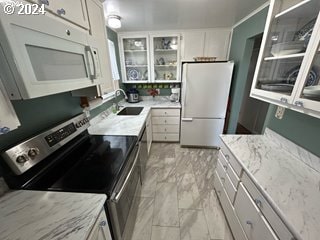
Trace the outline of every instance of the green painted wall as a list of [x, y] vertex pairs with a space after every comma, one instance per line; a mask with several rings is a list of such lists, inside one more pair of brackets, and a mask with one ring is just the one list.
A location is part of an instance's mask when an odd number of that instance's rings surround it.
[[275, 118], [275, 114], [277, 106], [270, 104], [268, 117], [265, 126], [273, 130], [288, 139], [311, 152], [320, 157], [320, 145], [319, 141], [320, 131], [320, 119], [303, 114], [292, 110], [286, 109], [283, 119], [279, 120], [280, 119]]
[[257, 35], [263, 33], [268, 10], [268, 6], [238, 26], [233, 29], [233, 32], [229, 59], [235, 61], [235, 66], [234, 70], [230, 96], [231, 104], [231, 109], [227, 132], [233, 134], [231, 133], [235, 133], [240, 110], [245, 88], [253, 46], [254, 42], [253, 38]]
[[12, 131], [5, 135], [0, 135], [0, 151], [27, 138], [53, 126], [60, 122], [64, 121], [82, 112], [82, 108], [80, 106], [80, 99], [77, 97], [72, 97], [70, 91], [65, 93], [58, 94], [32, 99], [26, 100], [12, 101], [13, 106], [20, 121], [22, 125], [17, 129]]

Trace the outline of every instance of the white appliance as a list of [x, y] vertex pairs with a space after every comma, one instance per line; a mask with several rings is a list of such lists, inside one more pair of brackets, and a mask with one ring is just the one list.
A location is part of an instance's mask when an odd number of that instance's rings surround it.
[[232, 74], [234, 63], [232, 62], [215, 62], [211, 63], [187, 63], [183, 64], [182, 91], [182, 107], [181, 130], [181, 137], [180, 144], [183, 146], [196, 146], [219, 147], [220, 143], [219, 135], [222, 134], [224, 125]]
[[72, 26], [49, 16], [40, 14], [35, 16], [23, 15], [18, 16], [16, 12], [10, 16], [0, 11], [0, 67], [3, 71], [0, 72], [0, 76], [4, 82], [5, 87], [11, 100], [33, 98], [87, 87], [94, 86], [100, 83], [101, 77], [100, 58], [102, 53], [96, 48], [95, 44], [90, 42], [89, 33], [86, 31]]

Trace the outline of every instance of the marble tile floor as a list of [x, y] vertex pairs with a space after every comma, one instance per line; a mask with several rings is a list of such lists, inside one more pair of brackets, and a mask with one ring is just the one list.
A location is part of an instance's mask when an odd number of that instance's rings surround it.
[[147, 169], [145, 181], [142, 186], [137, 218], [131, 240], [234, 240], [228, 226], [222, 210], [213, 188], [213, 175], [218, 153], [217, 150], [210, 149], [190, 148], [180, 148], [180, 144], [166, 143], [153, 143], [150, 155], [147, 164]]

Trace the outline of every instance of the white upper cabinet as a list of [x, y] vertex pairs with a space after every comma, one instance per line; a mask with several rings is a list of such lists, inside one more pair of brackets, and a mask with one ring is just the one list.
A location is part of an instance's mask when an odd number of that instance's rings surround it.
[[271, 0], [263, 38], [253, 82], [251, 90], [251, 96], [271, 103], [287, 107], [311, 115], [319, 117], [320, 107], [320, 59], [319, 55], [320, 29], [320, 20], [319, 16], [320, 4], [319, 0], [306, 0], [302, 1], [284, 0]]
[[20, 123], [13, 108], [2, 83], [1, 78], [0, 80], [0, 135], [8, 132], [20, 126]]
[[228, 48], [229, 48], [231, 29], [211, 29], [209, 30], [200, 30], [188, 31], [183, 34], [183, 44], [182, 57], [182, 61], [194, 61], [194, 57], [217, 57], [216, 61], [223, 61], [228, 60]]
[[89, 25], [85, 2], [85, 0], [66, 0], [68, 1], [62, 0], [30, 0], [28, 1], [40, 4], [44, 4], [46, 10], [47, 10], [56, 15], [77, 25], [86, 29], [89, 29]]
[[151, 45], [151, 78], [153, 82], [161, 83], [170, 82], [180, 82], [180, 36], [176, 34], [171, 34], [173, 35], [167, 34], [169, 35], [150, 35]]
[[191, 32], [185, 32], [183, 35], [183, 41], [182, 60], [185, 61], [194, 61], [193, 57], [197, 57], [204, 56], [205, 36], [205, 32], [203, 31], [193, 31]]
[[122, 73], [123, 83], [146, 83], [151, 81], [150, 67], [149, 46], [149, 39], [147, 34], [140, 34], [136, 35], [128, 34], [129, 35], [121, 36], [119, 38], [120, 57], [121, 61]]
[[100, 96], [111, 92], [114, 90], [113, 83], [109, 51], [107, 41], [107, 34], [106, 30], [104, 13], [102, 4], [97, 0], [87, 0], [87, 6], [89, 18], [90, 30], [90, 34], [88, 38], [89, 45], [93, 47], [93, 49], [99, 49], [96, 53], [93, 51], [94, 54], [99, 54], [97, 57], [99, 58], [98, 63], [99, 63], [98, 70], [102, 74], [97, 78], [100, 78], [100, 83], [98, 86], [99, 94]]

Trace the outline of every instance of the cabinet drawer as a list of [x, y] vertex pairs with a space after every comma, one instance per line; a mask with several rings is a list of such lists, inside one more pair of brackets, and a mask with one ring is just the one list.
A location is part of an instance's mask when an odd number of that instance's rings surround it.
[[153, 132], [156, 133], [179, 133], [180, 127], [179, 125], [153, 125]]
[[180, 118], [178, 117], [152, 117], [152, 124], [159, 125], [171, 124], [176, 125], [180, 123]]
[[228, 149], [224, 143], [222, 141], [221, 148], [222, 152], [225, 157], [230, 164], [231, 165], [238, 176], [239, 178], [240, 176], [241, 178], [242, 168], [240, 164], [233, 155]]
[[222, 189], [220, 196], [220, 202], [224, 212], [227, 220], [229, 224], [235, 240], [247, 240], [247, 238], [241, 225], [239, 220], [231, 203], [225, 191]]
[[218, 159], [219, 159], [223, 167], [228, 174], [232, 183], [233, 183], [234, 187], [237, 188], [238, 183], [240, 180], [236, 173], [235, 172], [232, 167], [227, 161], [224, 155], [220, 149]]
[[293, 235], [291, 233], [282, 221], [277, 214], [269, 204], [268, 201], [267, 201], [256, 187], [247, 174], [247, 173], [244, 172], [242, 177], [241, 179], [243, 183], [243, 184], [253, 199], [256, 204], [256, 205], [266, 218], [269, 223], [280, 239], [294, 239]]
[[229, 198], [231, 202], [232, 203], [233, 203], [235, 195], [237, 191], [233, 184], [232, 183], [229, 176], [228, 175], [227, 173], [225, 176], [225, 178], [224, 187]]
[[262, 239], [267, 240], [279, 240], [275, 234], [257, 207], [252, 199], [249, 194], [244, 187], [242, 183], [240, 183], [235, 201], [235, 210], [242, 226], [249, 240], [258, 240]]
[[153, 133], [153, 141], [171, 142], [175, 142], [179, 141], [179, 134], [161, 133]]
[[219, 199], [221, 196], [221, 192], [222, 194], [223, 187], [219, 174], [218, 175], [217, 171], [215, 171], [214, 176], [214, 186], [216, 193]]
[[180, 116], [180, 109], [152, 109], [152, 116]]
[[219, 151], [218, 158], [220, 161], [222, 165], [225, 169], [227, 169], [228, 163], [228, 162], [225, 157], [222, 151], [220, 149]]
[[218, 159], [217, 164], [217, 165], [216, 169], [217, 173], [221, 179], [222, 181], [223, 184], [225, 180], [225, 177], [226, 173], [224, 168], [222, 164], [221, 163], [220, 159]]
[[235, 188], [237, 188], [238, 184], [240, 180], [236, 173], [235, 172], [230, 164], [228, 164], [226, 172], [227, 172], [228, 176], [229, 176], [231, 181]]

